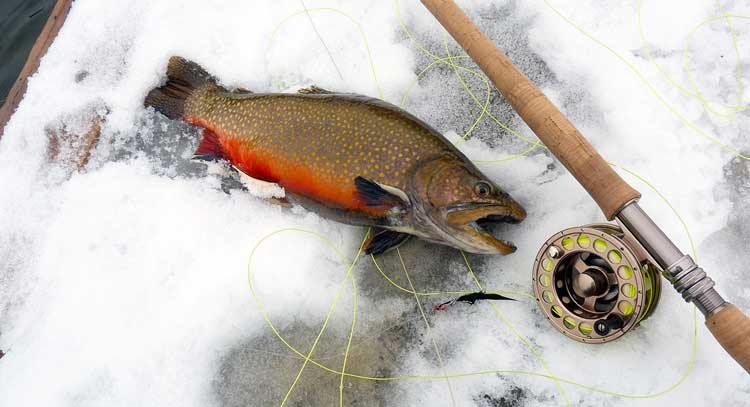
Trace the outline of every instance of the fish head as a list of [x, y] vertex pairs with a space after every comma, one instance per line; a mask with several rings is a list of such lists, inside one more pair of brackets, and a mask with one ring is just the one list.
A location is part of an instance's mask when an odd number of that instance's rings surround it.
[[423, 234], [428, 234], [427, 240], [452, 246], [472, 253], [487, 254], [511, 254], [517, 249], [512, 242], [496, 238], [492, 232], [496, 225], [503, 223], [520, 223], [526, 216], [525, 209], [507, 193], [484, 175], [471, 163], [458, 157], [442, 157], [427, 163], [417, 170], [412, 183], [412, 197], [417, 221]]

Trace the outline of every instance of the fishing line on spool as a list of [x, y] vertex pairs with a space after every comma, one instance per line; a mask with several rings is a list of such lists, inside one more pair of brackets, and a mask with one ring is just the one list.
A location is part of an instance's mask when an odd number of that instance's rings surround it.
[[[307, 355], [294, 348], [279, 332], [268, 317], [252, 284], [252, 258], [261, 243], [273, 235], [286, 231], [292, 231], [311, 234], [322, 240], [337, 253], [340, 258], [345, 258], [331, 241], [311, 230], [284, 228], [271, 233], [259, 241], [253, 249], [248, 262], [248, 279], [252, 293], [267, 324], [281, 342], [294, 353], [305, 361], [292, 386], [287, 393], [282, 404], [286, 402], [308, 362], [324, 370], [340, 376], [339, 401], [343, 406], [343, 377], [365, 380], [381, 381], [450, 379], [489, 374], [507, 374], [530, 375], [572, 385], [594, 392], [622, 398], [655, 398], [674, 390], [686, 379], [692, 370], [697, 352], [697, 312], [693, 308], [693, 341], [692, 354], [685, 371], [679, 380], [662, 391], [645, 395], [635, 395], [623, 394], [590, 386], [550, 374], [515, 370], [497, 370], [438, 375], [416, 375], [389, 377], [373, 377], [346, 372], [346, 359], [349, 354], [356, 324], [356, 285], [351, 270], [357, 262], [352, 262], [318, 337], [322, 336], [346, 280], [352, 277], [353, 299], [352, 323], [344, 356], [344, 363], [340, 371], [324, 365], [312, 357], [317, 341]], [[526, 155], [539, 147], [546, 148], [540, 143], [509, 128], [488, 111], [491, 88], [489, 81], [481, 73], [457, 64], [461, 60], [465, 60], [468, 56], [437, 56], [419, 43], [403, 22], [397, 0], [394, 0], [399, 21], [403, 30], [417, 48], [429, 55], [433, 60], [428, 66], [421, 70], [404, 94], [401, 105], [405, 104], [411, 90], [421, 77], [438, 64], [445, 64], [451, 67], [465, 92], [471, 97], [481, 110], [479, 115], [458, 142], [468, 137], [485, 115], [505, 130], [530, 144], [528, 150], [499, 160], [478, 160], [474, 162], [506, 162]], [[737, 151], [713, 138], [691, 123], [663, 99], [656, 89], [636, 68], [616, 52], [569, 20], [545, 0], [546, 4], [559, 16], [569, 24], [598, 44], [611, 52], [630, 68], [668, 109], [692, 129], [740, 158], [749, 159]], [[657, 188], [636, 172], [609, 163], [634, 177], [655, 192], [679, 220], [690, 243], [693, 256], [697, 258], [696, 248], [687, 224], [670, 202]], [[342, 11], [331, 8], [314, 8], [306, 12], [331, 12], [345, 17], [357, 27], [365, 45], [376, 88], [382, 99], [383, 95], [376, 73], [373, 60], [364, 30], [356, 20]], [[463, 295], [471, 291], [422, 292], [400, 286], [387, 276], [373, 256], [373, 264], [387, 282], [397, 289], [415, 296]], [[483, 103], [478, 98], [461, 77], [460, 72], [467, 73], [483, 80], [487, 93]], [[725, 14], [705, 20], [691, 31], [689, 39], [705, 24], [722, 18], [750, 18], [743, 16]], [[292, 18], [307, 11], [303, 10], [284, 18], [274, 30], [269, 41], [269, 49], [281, 26]], [[512, 330], [517, 339], [524, 342], [524, 338], [500, 312], [498, 308], [491, 304], [498, 315]], [[706, 105], [710, 104], [695, 86], [697, 92], [687, 95]], [[468, 269], [478, 288], [482, 288], [466, 257], [462, 254]], [[512, 294], [533, 298], [529, 293], [501, 292], [497, 294]], [[645, 43], [640, 20], [640, 6], [643, 1], [639, 1], [639, 30]], [[742, 92], [741, 83], [738, 79], [738, 96], [741, 101]], [[735, 106], [721, 106], [743, 110], [748, 109], [739, 105]], [[737, 50], [736, 37], [730, 25], [734, 45]], [[274, 83], [281, 88], [277, 75], [273, 76]], [[690, 44], [686, 41], [685, 59]], [[648, 58], [657, 65], [647, 50]], [[444, 37], [445, 44], [447, 49], [447, 38]], [[660, 69], [665, 78], [669, 77]]]

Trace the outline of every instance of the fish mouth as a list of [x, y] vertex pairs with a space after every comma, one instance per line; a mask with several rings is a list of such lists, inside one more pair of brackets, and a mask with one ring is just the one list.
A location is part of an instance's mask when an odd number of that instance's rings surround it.
[[446, 208], [446, 220], [453, 226], [463, 232], [463, 240], [471, 246], [472, 252], [490, 254], [499, 253], [505, 255], [515, 252], [517, 247], [512, 242], [497, 238], [493, 232], [501, 224], [518, 224], [526, 218], [526, 211], [519, 204], [504, 205], [498, 204], [469, 203], [456, 205]]

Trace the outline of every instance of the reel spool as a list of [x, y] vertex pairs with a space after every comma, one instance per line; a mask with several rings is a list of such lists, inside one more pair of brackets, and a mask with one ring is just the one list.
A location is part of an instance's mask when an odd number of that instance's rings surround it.
[[618, 226], [610, 224], [595, 224], [582, 227], [570, 228], [551, 236], [541, 248], [534, 262], [533, 281], [534, 291], [541, 309], [556, 329], [576, 341], [587, 343], [605, 343], [616, 339], [628, 332], [652, 314], [658, 302], [661, 288], [659, 274], [662, 272], [641, 247]]

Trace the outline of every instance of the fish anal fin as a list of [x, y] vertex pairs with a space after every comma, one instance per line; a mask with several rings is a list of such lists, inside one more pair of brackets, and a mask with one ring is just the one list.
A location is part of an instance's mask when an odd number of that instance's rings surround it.
[[332, 92], [314, 85], [311, 85], [311, 86], [299, 89], [298, 90], [297, 92], [301, 94], [333, 94], [336, 92]]
[[355, 187], [359, 198], [366, 206], [371, 207], [389, 209], [389, 208], [406, 207], [409, 203], [409, 199], [406, 193], [399, 189], [391, 186], [380, 184], [374, 181], [359, 176], [355, 178]]
[[411, 236], [411, 235], [404, 233], [388, 230], [381, 230], [374, 233], [363, 245], [363, 249], [366, 254], [378, 255], [397, 247], [406, 242]]
[[208, 128], [203, 128], [203, 135], [200, 143], [194, 153], [192, 158], [195, 159], [209, 161], [214, 161], [228, 158], [227, 156], [217, 134]]

